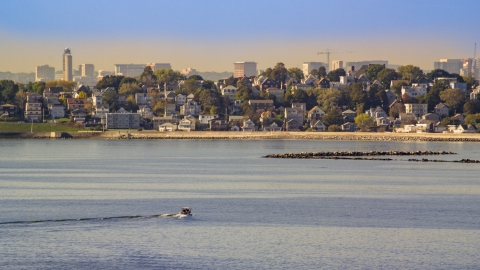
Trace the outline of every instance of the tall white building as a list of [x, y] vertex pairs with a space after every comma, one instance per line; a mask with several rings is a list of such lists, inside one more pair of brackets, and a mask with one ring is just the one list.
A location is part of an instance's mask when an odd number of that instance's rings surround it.
[[325, 66], [327, 73], [328, 71], [328, 65], [327, 65], [322, 62], [305, 62], [304, 61], [302, 70], [303, 72], [305, 77], [307, 77], [313, 69], [319, 70], [318, 69], [323, 66], [324, 68]]
[[171, 69], [171, 67], [170, 63], [147, 63], [146, 66], [150, 66], [153, 72], [154, 71], [158, 69]]
[[145, 64], [114, 64], [115, 66], [115, 75], [120, 76], [130, 77], [134, 77], [138, 76], [142, 74], [146, 66]]
[[41, 81], [46, 82], [46, 81], [55, 80], [55, 68], [53, 67], [49, 67], [48, 65], [45, 65], [41, 66], [37, 66], [36, 69], [36, 76], [35, 81], [37, 82]]
[[460, 74], [460, 72], [463, 67], [463, 60], [461, 59], [440, 59], [440, 61], [438, 62], [434, 62], [434, 69], [441, 69], [446, 71], [450, 73], [453, 73]]
[[81, 67], [81, 73], [80, 75], [84, 77], [94, 78], [94, 65], [92, 64], [83, 64], [79, 67]]
[[68, 81], [72, 81], [73, 79], [72, 60], [72, 56], [71, 52], [69, 48], [65, 48], [64, 50], [63, 59], [63, 80]]
[[357, 70], [363, 66], [366, 65], [374, 64], [385, 65], [386, 68], [388, 65], [388, 61], [384, 60], [363, 60], [365, 61], [347, 62], [346, 63], [346, 67], [351, 67], [353, 66], [355, 70]]
[[236, 78], [240, 78], [244, 76], [250, 77], [252, 76], [256, 76], [257, 74], [257, 63], [255, 62], [235, 62], [234, 65], [234, 77]]
[[331, 70], [334, 70], [338, 69], [343, 68], [343, 61], [339, 60], [332, 60], [331, 66]]

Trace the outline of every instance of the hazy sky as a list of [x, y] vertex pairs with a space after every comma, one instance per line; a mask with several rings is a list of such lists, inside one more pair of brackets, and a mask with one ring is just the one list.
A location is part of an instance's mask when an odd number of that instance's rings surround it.
[[233, 63], [237, 61], [256, 61], [259, 69], [271, 68], [278, 62], [283, 62], [288, 67], [300, 67], [303, 62], [312, 61], [326, 62], [326, 55], [316, 55], [321, 51], [344, 52], [330, 54], [330, 60], [356, 61], [363, 60], [388, 60], [390, 64], [413, 64], [425, 69], [433, 69], [433, 62], [441, 58], [458, 58], [473, 57], [475, 42], [480, 42], [480, 0], [324, 0], [267, 1], [255, 0], [174, 0], [168, 1], [156, 0], [0, 0], [0, 71], [33, 72], [35, 66], [47, 64], [61, 70], [63, 49], [68, 46], [72, 51], [74, 68], [83, 63], [93, 63], [96, 70], [113, 70], [115, 63], [126, 63], [169, 62], [176, 71], [189, 67], [202, 71], [233, 71]]

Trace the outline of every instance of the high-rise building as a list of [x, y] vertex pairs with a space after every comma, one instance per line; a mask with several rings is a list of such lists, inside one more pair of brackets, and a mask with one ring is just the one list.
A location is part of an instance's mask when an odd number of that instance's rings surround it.
[[302, 71], [303, 71], [305, 77], [307, 77], [313, 69], [319, 70], [318, 69], [323, 66], [324, 68], [325, 66], [327, 73], [328, 71], [328, 65], [327, 65], [322, 62], [304, 62]]
[[339, 60], [332, 60], [332, 63], [331, 70], [335, 70], [338, 69], [343, 68], [343, 61]]
[[71, 52], [69, 48], [65, 48], [63, 56], [63, 80], [67, 81], [71, 81], [73, 80], [72, 67], [72, 57]]
[[255, 62], [238, 62], [234, 63], [234, 77], [236, 78], [240, 78], [244, 76], [250, 77], [252, 76], [256, 76], [257, 74], [257, 63]]
[[438, 62], [434, 62], [434, 69], [441, 69], [446, 71], [450, 73], [453, 73], [460, 74], [460, 71], [463, 67], [463, 60], [461, 59], [440, 59], [440, 61]]
[[37, 82], [41, 81], [45, 82], [47, 81], [54, 80], [55, 78], [55, 68], [53, 67], [49, 67], [48, 65], [44, 65], [42, 66], [37, 66], [36, 69], [36, 76], [35, 81]]
[[348, 62], [347, 61], [345, 66], [350, 70], [349, 66], [350, 67], [354, 66], [354, 70], [358, 70], [360, 68], [365, 65], [375, 64], [384, 65], [386, 68], [388, 65], [388, 61], [384, 60], [366, 60], [364, 61]]
[[119, 75], [127, 77], [134, 77], [138, 76], [142, 74], [146, 66], [145, 64], [114, 64], [115, 66], [115, 75], [119, 76]]
[[158, 69], [171, 69], [171, 67], [170, 63], [147, 63], [146, 66], [150, 66], [153, 72], [154, 71]]
[[92, 78], [94, 78], [94, 65], [92, 64], [82, 64], [81, 67], [81, 72], [80, 76]]

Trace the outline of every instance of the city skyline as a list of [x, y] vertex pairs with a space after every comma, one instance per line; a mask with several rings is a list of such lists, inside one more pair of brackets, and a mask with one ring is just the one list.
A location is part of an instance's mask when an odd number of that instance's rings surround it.
[[[239, 3], [225, 3], [220, 1], [186, 2], [179, 3], [172, 1], [157, 3], [142, 1], [135, 3], [127, 1], [54, 1], [40, 3], [15, 1], [7, 2], [0, 13], [0, 34], [4, 41], [0, 46], [2, 53], [0, 71], [21, 72], [34, 72], [36, 66], [47, 65], [61, 71], [62, 63], [61, 51], [67, 46], [73, 50], [73, 67], [86, 63], [94, 64], [96, 70], [114, 70], [115, 63], [171, 63], [173, 69], [180, 70], [189, 67], [204, 71], [233, 71], [233, 62], [255, 61], [259, 70], [274, 66], [278, 62], [283, 62], [288, 67], [302, 67], [303, 62], [327, 62], [327, 55], [318, 53], [331, 50], [330, 60], [340, 60], [346, 62], [381, 59], [397, 65], [413, 64], [425, 70], [432, 70], [435, 61], [445, 58], [473, 58], [476, 37], [471, 29], [480, 22], [474, 11], [480, 6], [477, 1], [445, 2], [440, 4], [434, 1], [404, 1], [392, 3], [374, 0], [360, 1], [348, 0], [336, 3], [329, 1], [299, 1], [294, 4], [286, 1], [243, 1]], [[53, 10], [66, 11], [53, 16], [44, 16]], [[14, 19], [21, 16], [22, 20]]]

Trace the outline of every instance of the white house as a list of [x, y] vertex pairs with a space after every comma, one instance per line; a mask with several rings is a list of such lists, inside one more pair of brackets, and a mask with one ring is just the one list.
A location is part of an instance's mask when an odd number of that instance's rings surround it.
[[424, 115], [428, 113], [428, 104], [413, 104], [409, 103], [411, 104], [403, 104], [405, 105], [406, 113], [411, 113], [415, 115], [417, 119], [419, 119]]
[[402, 96], [405, 94], [410, 97], [413, 98], [425, 95], [427, 92], [427, 88], [425, 85], [421, 85], [419, 86], [402, 86], [401, 91]]
[[220, 116], [216, 115], [212, 115], [200, 114], [199, 116], [199, 120], [200, 124], [209, 124], [209, 121], [215, 119], [216, 119]]

